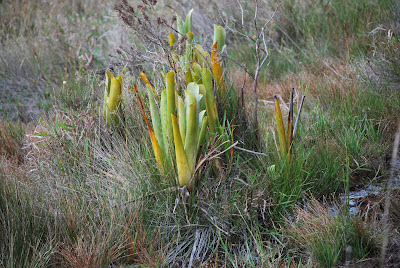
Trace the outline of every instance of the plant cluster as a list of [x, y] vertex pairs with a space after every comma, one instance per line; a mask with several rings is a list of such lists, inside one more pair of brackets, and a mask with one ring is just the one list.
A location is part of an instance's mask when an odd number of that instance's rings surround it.
[[[160, 171], [164, 176], [168, 175], [173, 169], [177, 168], [177, 182], [180, 187], [186, 186], [191, 193], [195, 182], [194, 177], [201, 147], [207, 148], [207, 144], [212, 145], [216, 140], [223, 141], [225, 150], [229, 147], [228, 142], [228, 131], [224, 128], [225, 122], [221, 125], [218, 115], [217, 101], [223, 109], [223, 115], [231, 107], [236, 107], [237, 97], [234, 88], [227, 90], [220, 55], [225, 49], [226, 32], [222, 26], [214, 25], [214, 37], [211, 54], [195, 40], [192, 30], [192, 9], [187, 15], [184, 22], [180, 16], [176, 15], [177, 39], [173, 33], [169, 33], [168, 38], [171, 49], [170, 53], [173, 70], [164, 75], [165, 79], [165, 89], [159, 91], [150, 81], [145, 72], [141, 72], [140, 76], [146, 86], [148, 99], [148, 103], [142, 100], [140, 91], [137, 85], [133, 85], [142, 113], [147, 125], [156, 161]], [[108, 126], [117, 125], [122, 115], [121, 95], [122, 91], [122, 76], [114, 77], [107, 69], [106, 74], [106, 86], [104, 96], [104, 117]], [[175, 45], [186, 41], [185, 51], [181, 53]], [[146, 114], [145, 108], [149, 106], [152, 124], [150, 124]], [[178, 76], [184, 74], [182, 78]], [[155, 97], [161, 101], [156, 101]]]

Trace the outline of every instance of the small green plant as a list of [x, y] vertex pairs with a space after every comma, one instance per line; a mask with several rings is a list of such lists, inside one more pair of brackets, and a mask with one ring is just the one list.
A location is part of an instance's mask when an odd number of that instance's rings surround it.
[[105, 79], [106, 77], [104, 94], [103, 109], [103, 115], [108, 127], [111, 128], [114, 126], [118, 126], [122, 117], [122, 106], [121, 102], [122, 88], [122, 75], [115, 77], [110, 71], [106, 70]]

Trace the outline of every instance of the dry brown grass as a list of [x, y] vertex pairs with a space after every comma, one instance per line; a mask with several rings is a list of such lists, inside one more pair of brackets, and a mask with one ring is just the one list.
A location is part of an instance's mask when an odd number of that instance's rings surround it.
[[141, 221], [136, 221], [134, 226], [130, 226], [127, 228], [125, 228], [125, 233], [127, 241], [126, 249], [126, 253], [127, 257], [132, 263], [136, 263], [144, 265], [146, 267], [158, 267], [162, 265], [165, 261], [166, 257], [166, 249], [158, 246], [160, 242], [160, 228], [149, 238], [140, 222]]
[[22, 142], [21, 137], [16, 137], [14, 133], [10, 133], [10, 124], [12, 124], [14, 128], [19, 126], [15, 123], [7, 123], [3, 121], [0, 121], [0, 156], [6, 161], [13, 164], [17, 165], [21, 164], [24, 160], [24, 154], [21, 148], [22, 146]]
[[104, 234], [96, 234], [95, 236], [83, 235], [77, 238], [77, 241], [68, 245], [60, 245], [58, 252], [60, 256], [60, 263], [63, 267], [80, 268], [91, 268], [102, 267], [113, 263], [120, 259], [123, 251], [122, 250], [125, 246], [125, 241], [118, 241], [110, 247], [110, 240], [114, 240], [116, 239], [109, 236], [111, 235], [106, 233]]
[[[326, 98], [326, 94], [331, 95], [343, 94], [349, 83], [353, 82], [357, 83], [358, 81], [354, 80], [356, 73], [356, 69], [349, 70], [350, 66], [341, 59], [328, 58], [316, 63], [312, 68], [308, 67], [304, 67], [300, 72], [294, 73], [290, 73], [285, 75], [277, 81], [266, 81], [266, 83], [259, 83], [257, 90], [261, 101], [272, 101], [273, 96], [277, 94], [281, 96], [284, 101], [288, 100], [290, 96], [290, 90], [294, 87], [298, 98], [302, 95], [307, 95], [307, 101], [308, 103], [317, 101], [316, 97]], [[243, 88], [245, 103], [253, 101], [254, 97], [252, 92], [253, 88], [254, 80], [241, 69], [234, 69], [230, 76], [232, 83], [237, 90], [240, 97], [240, 90]]]

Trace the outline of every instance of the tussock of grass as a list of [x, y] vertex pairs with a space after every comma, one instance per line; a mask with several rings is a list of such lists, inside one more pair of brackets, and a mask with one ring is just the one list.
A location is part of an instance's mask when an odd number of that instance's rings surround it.
[[336, 205], [330, 206], [326, 203], [322, 203], [312, 198], [304, 209], [296, 207], [296, 218], [293, 222], [287, 221], [287, 226], [286, 230], [292, 239], [310, 251], [313, 258], [320, 267], [332, 267], [342, 262], [350, 263], [353, 259], [357, 260], [366, 256], [373, 250], [377, 250], [378, 240], [377, 232], [371, 224], [361, 220], [351, 215], [342, 207]]

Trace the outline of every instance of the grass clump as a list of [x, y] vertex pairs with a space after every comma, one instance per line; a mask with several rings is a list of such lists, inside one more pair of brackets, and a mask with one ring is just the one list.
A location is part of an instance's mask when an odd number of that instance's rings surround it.
[[348, 265], [353, 260], [361, 260], [378, 247], [379, 240], [372, 226], [365, 222], [355, 215], [351, 215], [343, 209], [335, 206], [331, 207], [312, 198], [304, 209], [297, 207], [296, 212], [297, 216], [293, 222], [288, 221], [286, 230], [295, 241], [310, 251], [314, 260], [322, 267], [332, 267], [340, 263], [346, 262]]
[[33, 199], [27, 194], [27, 190], [13, 182], [6, 182], [4, 175], [0, 175], [1, 180], [0, 211], [0, 220], [1, 228], [0, 237], [1, 241], [0, 250], [1, 254], [0, 263], [2, 267], [40, 267], [49, 262], [55, 249], [55, 244], [52, 238], [52, 232], [51, 227], [53, 223], [47, 214], [45, 210], [40, 204], [40, 200]]

